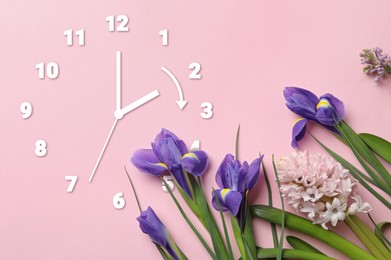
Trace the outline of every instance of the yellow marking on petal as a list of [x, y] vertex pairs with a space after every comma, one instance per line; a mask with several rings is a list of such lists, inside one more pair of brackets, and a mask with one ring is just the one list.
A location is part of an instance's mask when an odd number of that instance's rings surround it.
[[165, 168], [168, 169], [167, 165], [161, 162], [160, 163], [156, 163], [154, 164]]
[[193, 153], [187, 153], [183, 155], [182, 159], [189, 157], [197, 159], [199, 158]]
[[228, 194], [226, 193], [229, 193], [231, 189], [227, 188], [225, 190], [224, 188], [221, 192], [221, 195], [224, 200], [226, 198], [224, 197]]
[[327, 108], [332, 106], [331, 105], [327, 99], [321, 99], [317, 105], [316, 108], [319, 109], [321, 107]]
[[294, 125], [295, 125], [300, 121], [304, 119], [305, 118], [301, 117], [297, 119], [296, 119], [293, 124]]

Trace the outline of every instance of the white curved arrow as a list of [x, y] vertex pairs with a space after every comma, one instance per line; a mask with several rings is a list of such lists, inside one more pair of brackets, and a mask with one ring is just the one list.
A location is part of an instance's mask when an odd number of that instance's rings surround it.
[[172, 79], [178, 91], [179, 95], [179, 99], [180, 100], [176, 101], [180, 109], [182, 110], [187, 103], [187, 100], [184, 100], [183, 93], [180, 85], [178, 81], [175, 77], [168, 69], [163, 66], [161, 68], [162, 72], [163, 71]]

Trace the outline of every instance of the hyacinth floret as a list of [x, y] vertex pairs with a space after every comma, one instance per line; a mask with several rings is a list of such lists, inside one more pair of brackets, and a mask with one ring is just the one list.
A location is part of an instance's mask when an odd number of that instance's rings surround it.
[[391, 58], [388, 54], [383, 54], [383, 50], [379, 47], [375, 47], [371, 49], [364, 49], [360, 54], [361, 60], [361, 64], [365, 65], [366, 66], [362, 69], [366, 74], [370, 74], [375, 75], [374, 81], [378, 82], [380, 79], [385, 77], [386, 75], [391, 73]]
[[330, 223], [335, 227], [338, 221], [343, 221], [347, 214], [353, 215], [359, 212], [368, 212], [372, 210], [371, 205], [367, 202], [363, 202], [361, 198], [356, 192], [358, 181], [349, 175], [349, 171], [343, 168], [341, 164], [335, 161], [332, 157], [324, 155], [318, 153], [312, 154], [306, 151], [295, 151], [287, 156], [283, 157], [277, 165], [278, 178], [281, 184], [280, 190], [282, 195], [293, 208], [298, 212], [305, 213], [314, 224], [321, 224], [323, 228], [328, 229], [326, 224]]

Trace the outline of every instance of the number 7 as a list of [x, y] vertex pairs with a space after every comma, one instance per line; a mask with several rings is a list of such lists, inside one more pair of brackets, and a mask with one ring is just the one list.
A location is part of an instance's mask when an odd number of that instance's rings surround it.
[[67, 192], [70, 193], [72, 192], [76, 184], [78, 177], [76, 176], [65, 176], [65, 180], [70, 181], [70, 183], [67, 189]]

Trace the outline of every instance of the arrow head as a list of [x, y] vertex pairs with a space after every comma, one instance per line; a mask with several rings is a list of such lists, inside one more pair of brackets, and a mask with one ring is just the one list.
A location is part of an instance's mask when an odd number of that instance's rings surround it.
[[180, 110], [184, 110], [183, 109], [187, 103], [187, 100], [178, 100], [180, 101], [176, 101], [180, 109]]

